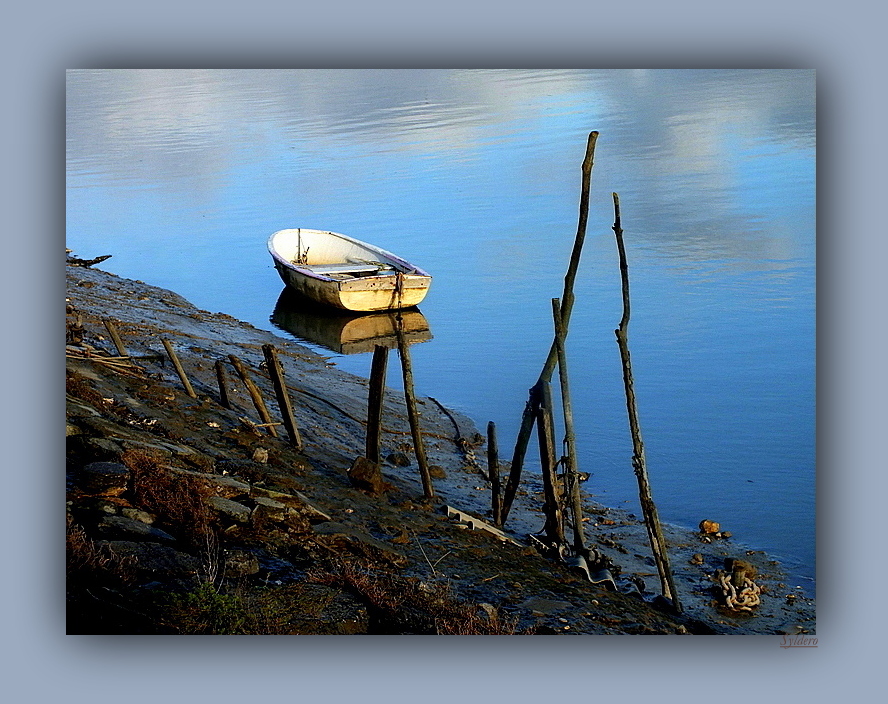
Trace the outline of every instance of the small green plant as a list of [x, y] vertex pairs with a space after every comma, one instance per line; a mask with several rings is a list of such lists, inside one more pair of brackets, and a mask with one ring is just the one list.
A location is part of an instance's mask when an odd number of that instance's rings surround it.
[[252, 619], [244, 602], [239, 595], [222, 593], [211, 583], [203, 583], [193, 591], [186, 594], [172, 596], [164, 617], [166, 624], [181, 634], [229, 635], [251, 633]]

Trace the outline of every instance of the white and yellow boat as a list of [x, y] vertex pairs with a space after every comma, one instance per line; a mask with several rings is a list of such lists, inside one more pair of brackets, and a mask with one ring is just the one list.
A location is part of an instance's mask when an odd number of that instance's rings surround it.
[[356, 311], [373, 311], [405, 308], [417, 305], [425, 298], [432, 278], [428, 273], [395, 255], [380, 248], [344, 235], [328, 231], [298, 228], [281, 230], [273, 234], [267, 242], [277, 270], [285, 284], [315, 301], [342, 309]]

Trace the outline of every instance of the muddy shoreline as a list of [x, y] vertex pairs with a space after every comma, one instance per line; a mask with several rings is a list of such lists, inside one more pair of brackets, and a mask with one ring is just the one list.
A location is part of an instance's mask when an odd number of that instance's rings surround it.
[[[218, 540], [212, 598], [225, 605], [288, 604], [288, 619], [266, 618], [274, 633], [328, 633], [505, 632], [551, 634], [815, 634], [815, 603], [798, 591], [776, 561], [729, 538], [704, 542], [698, 533], [664, 525], [676, 583], [686, 613], [677, 616], [652, 606], [659, 584], [644, 527], [635, 514], [584, 500], [587, 540], [614, 562], [617, 591], [608, 590], [539, 555], [526, 536], [542, 529], [542, 484], [537, 477], [526, 477], [505, 529], [511, 542], [465, 526], [447, 515], [445, 506], [490, 521], [490, 489], [478, 460], [484, 457], [483, 439], [470, 419], [421, 397], [419, 406], [429, 463], [435, 467], [435, 503], [424, 505], [402, 394], [386, 390], [382, 456], [409, 461], [382, 464], [386, 492], [377, 495], [354, 486], [347, 471], [363, 452], [368, 380], [337, 370], [328, 359], [301, 345], [225, 315], [199, 310], [175, 293], [89, 267], [69, 264], [67, 278], [68, 329], [78, 325], [80, 338], [68, 341], [68, 514], [87, 557], [101, 553], [106, 560], [83, 558], [69, 574], [69, 632], [195, 632], [168, 618], [170, 602], [180, 607], [206, 585], [207, 551], [187, 540], [186, 528], [173, 517], [150, 513], [137, 483], [148, 472], [162, 472], [212, 487], [210, 519]], [[264, 344], [275, 345], [284, 367], [304, 445], [301, 451], [266, 433], [243, 387], [232, 379], [231, 410], [220, 405], [214, 363], [235, 354], [250, 368], [277, 418], [270, 382], [262, 373]], [[763, 592], [760, 605], [747, 614], [720, 607], [712, 577], [730, 557], [752, 563]], [[122, 465], [129, 473], [118, 494], [97, 494], [82, 477], [94, 461]], [[168, 339], [191, 379], [197, 398], [186, 395], [161, 340]], [[103, 321], [113, 320], [131, 359], [121, 361]], [[126, 577], [109, 573], [111, 556], [128, 556]], [[401, 592], [398, 603], [355, 581], [356, 567], [378, 592]], [[426, 596], [445, 593], [434, 608]]]

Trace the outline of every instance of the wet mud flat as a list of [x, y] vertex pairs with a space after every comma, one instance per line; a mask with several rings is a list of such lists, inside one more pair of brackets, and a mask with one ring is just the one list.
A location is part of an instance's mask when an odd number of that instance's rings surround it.
[[[374, 485], [359, 482], [350, 470], [365, 451], [368, 380], [336, 369], [330, 360], [294, 342], [219, 313], [199, 310], [175, 293], [89, 267], [68, 265], [67, 275], [67, 396], [68, 628], [70, 633], [603, 634], [748, 634], [815, 633], [814, 603], [796, 590], [776, 562], [729, 539], [706, 541], [696, 532], [664, 525], [672, 568], [685, 613], [678, 615], [652, 605], [660, 586], [644, 526], [635, 515], [584, 499], [586, 540], [613, 561], [613, 584], [590, 584], [584, 575], [539, 554], [527, 536], [543, 529], [541, 478], [525, 478], [501, 536], [460, 519], [468, 515], [490, 523], [490, 487], [486, 477], [484, 441], [471, 419], [420, 396], [418, 406], [436, 498], [425, 502], [402, 393], [387, 389], [384, 400], [381, 473]], [[229, 370], [229, 408], [222, 405], [215, 364], [234, 355], [244, 363], [274, 418], [281, 418], [261, 347], [273, 344], [283, 367], [303, 446], [293, 447], [282, 425], [270, 436], [242, 382]], [[753, 565], [762, 602], [748, 613], [725, 609], [713, 576], [732, 557]], [[189, 396], [170, 358], [164, 339], [180, 361], [195, 394]], [[105, 321], [111, 321], [126, 351], [117, 350]]]

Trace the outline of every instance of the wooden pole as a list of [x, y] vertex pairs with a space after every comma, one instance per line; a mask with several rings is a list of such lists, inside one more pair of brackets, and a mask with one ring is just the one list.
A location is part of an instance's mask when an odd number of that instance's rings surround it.
[[113, 320], [109, 318], [103, 318], [103, 323], [111, 338], [115, 346], [119, 356], [124, 357], [128, 357], [129, 355], [121, 339]]
[[214, 365], [218, 383], [221, 405], [228, 409], [232, 409], [229, 393], [227, 373], [226, 372], [222, 360], [217, 360]]
[[282, 418], [289, 437], [290, 444], [298, 449], [302, 449], [303, 445], [294, 414], [291, 399], [287, 390], [284, 371], [274, 346], [266, 343], [262, 348]]
[[489, 478], [491, 483], [492, 499], [492, 509], [493, 521], [496, 526], [501, 526], [501, 495], [498, 447], [495, 422], [491, 421], [487, 425], [488, 447], [487, 451], [488, 459]]
[[540, 388], [540, 396], [537, 408], [537, 424], [545, 500], [544, 511], [546, 516], [545, 533], [553, 545], [559, 549], [564, 544], [563, 519], [561, 508], [561, 493], [556, 474], [556, 450], [552, 409], [552, 403], [550, 383], [543, 383]]
[[421, 476], [425, 499], [430, 501], [436, 498], [426, 457], [414, 392], [414, 384], [410, 354], [402, 332], [402, 320], [399, 313], [396, 323], [396, 331], [401, 362], [405, 396], [405, 401], [414, 445], [414, 449]]
[[[564, 283], [563, 304], [561, 308], [562, 326], [566, 337], [574, 300], [573, 288], [584, 243], [588, 217], [591, 176], [594, 160], [595, 147], [599, 133], [594, 131], [589, 134], [585, 156], [581, 168], [582, 175], [578, 225], [576, 237]], [[533, 403], [530, 399], [525, 406], [512, 460], [509, 479], [503, 497], [503, 509], [502, 520], [505, 521], [517, 491], [528, 443], [532, 432], [536, 410]], [[537, 386], [550, 380], [557, 360], [557, 349], [553, 342], [537, 383], [529, 392], [529, 397], [533, 397]]]
[[565, 472], [570, 499], [573, 527], [574, 550], [577, 555], [582, 554], [585, 549], [585, 542], [582, 525], [582, 506], [579, 482], [576, 445], [566, 355], [560, 303], [559, 299], [555, 298], [552, 303], [560, 382], [560, 386], [565, 429], [565, 439], [567, 463]]
[[256, 409], [268, 434], [277, 438], [277, 432], [270, 414], [259, 389], [253, 381], [244, 363], [232, 353], [229, 358], [236, 371], [246, 387]]
[[632, 465], [637, 478], [640, 500], [655, 562], [657, 566], [661, 584], [662, 596], [671, 600], [676, 611], [682, 612], [670, 565], [665, 540], [652, 494], [647, 474], [645, 454], [637, 412], [637, 408], [628, 342], [628, 329], [630, 314], [630, 303], [628, 267], [623, 238], [618, 194], [613, 193], [615, 220], [613, 228], [616, 238], [619, 256], [622, 285], [623, 313], [619, 326], [615, 332], [621, 356], [628, 415], [633, 445]]
[[375, 345], [371, 367], [368, 396], [368, 413], [365, 456], [371, 461], [378, 464], [380, 460], [380, 444], [382, 411], [389, 350], [386, 346]]
[[186, 374], [176, 353], [171, 344], [166, 338], [161, 338], [162, 342], [186, 391], [187, 395], [193, 398], [198, 398]]

